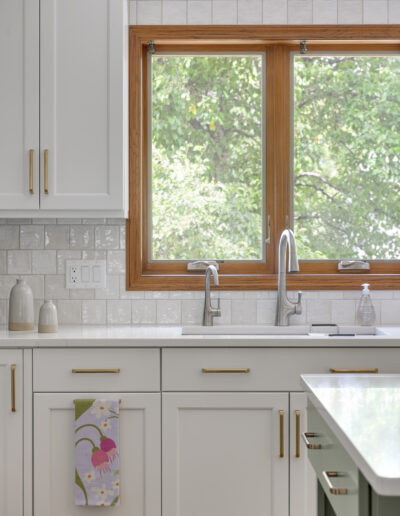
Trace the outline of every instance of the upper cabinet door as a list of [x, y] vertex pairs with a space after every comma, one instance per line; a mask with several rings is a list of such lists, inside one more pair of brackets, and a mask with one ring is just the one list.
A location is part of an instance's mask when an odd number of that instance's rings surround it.
[[0, 210], [17, 209], [37, 209], [39, 205], [39, 0], [1, 0], [0, 5]]
[[127, 49], [126, 2], [122, 0], [41, 0], [40, 19], [40, 60], [41, 170], [41, 209], [52, 210], [119, 210], [121, 216], [125, 206], [127, 164], [125, 160], [125, 127], [124, 100], [127, 87], [126, 65]]
[[[23, 512], [23, 394], [22, 381], [23, 377], [22, 364], [22, 351], [8, 350], [0, 350], [0, 515], [5, 516], [22, 516]], [[14, 396], [11, 395], [14, 388]]]

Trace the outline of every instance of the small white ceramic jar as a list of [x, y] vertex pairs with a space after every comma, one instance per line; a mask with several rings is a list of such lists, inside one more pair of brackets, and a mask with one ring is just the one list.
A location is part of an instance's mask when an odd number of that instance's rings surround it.
[[17, 279], [16, 283], [10, 292], [9, 307], [9, 331], [30, 331], [34, 330], [34, 306], [32, 290], [25, 280], [21, 279]]
[[38, 329], [39, 333], [56, 333], [58, 330], [58, 326], [57, 309], [52, 300], [45, 300], [43, 304], [40, 309], [39, 316], [39, 320]]

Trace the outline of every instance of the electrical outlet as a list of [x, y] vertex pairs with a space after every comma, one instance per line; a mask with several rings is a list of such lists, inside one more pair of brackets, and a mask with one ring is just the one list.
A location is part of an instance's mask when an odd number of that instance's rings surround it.
[[106, 260], [66, 260], [66, 288], [92, 289], [93, 288], [97, 289], [106, 288]]

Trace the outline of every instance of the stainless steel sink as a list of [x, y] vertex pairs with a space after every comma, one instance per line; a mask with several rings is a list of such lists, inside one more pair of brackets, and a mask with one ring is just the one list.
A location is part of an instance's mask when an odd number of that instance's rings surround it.
[[350, 336], [361, 335], [385, 335], [385, 332], [379, 328], [367, 326], [333, 325], [319, 325], [315, 326], [309, 325], [277, 326], [267, 325], [218, 325], [214, 326], [186, 326], [182, 327], [182, 335], [313, 335], [318, 334], [335, 336], [336, 335]]

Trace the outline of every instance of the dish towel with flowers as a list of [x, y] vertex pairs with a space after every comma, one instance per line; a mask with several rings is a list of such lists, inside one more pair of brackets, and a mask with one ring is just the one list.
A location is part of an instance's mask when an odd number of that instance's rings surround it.
[[79, 506], [116, 506], [120, 504], [119, 440], [119, 400], [115, 399], [74, 399], [75, 409], [75, 504]]

